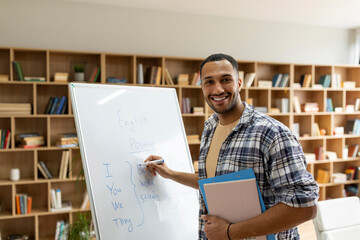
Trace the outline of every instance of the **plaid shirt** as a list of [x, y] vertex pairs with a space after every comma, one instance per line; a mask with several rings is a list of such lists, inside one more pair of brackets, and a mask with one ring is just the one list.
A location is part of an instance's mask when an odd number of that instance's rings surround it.
[[[306, 163], [302, 148], [297, 139], [287, 127], [278, 121], [264, 114], [258, 112], [250, 105], [244, 102], [245, 108], [238, 124], [225, 140], [220, 150], [218, 160], [215, 176], [221, 175], [250, 168], [254, 170], [257, 182], [263, 198], [266, 210], [281, 202], [293, 207], [307, 207], [314, 206], [317, 202], [319, 189], [317, 184], [313, 177], [306, 169]], [[201, 140], [199, 162], [199, 179], [207, 178], [205, 161], [213, 135], [219, 120], [215, 113], [206, 121]], [[296, 227], [276, 234], [276, 239], [299, 239], [299, 235]], [[204, 221], [199, 218], [199, 239], [207, 239], [204, 232]], [[208, 214], [203, 199], [200, 193], [200, 208], [199, 215]]]

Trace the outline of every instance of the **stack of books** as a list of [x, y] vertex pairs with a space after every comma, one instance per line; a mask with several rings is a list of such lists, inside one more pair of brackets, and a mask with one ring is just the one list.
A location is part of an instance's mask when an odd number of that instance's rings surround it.
[[79, 145], [78, 142], [78, 138], [76, 133], [65, 133], [58, 136], [58, 140], [56, 142], [56, 146], [59, 147], [65, 148], [72, 147], [77, 147]]
[[72, 210], [72, 205], [70, 201], [62, 201], [62, 194], [60, 189], [51, 189], [50, 199], [51, 201], [51, 212], [65, 211], [69, 211]]
[[32, 205], [32, 197], [27, 195], [28, 194], [20, 193], [18, 195], [17, 193], [15, 197], [16, 207], [16, 213], [19, 214], [29, 214], [31, 213]]
[[31, 114], [31, 104], [29, 103], [0, 103], [0, 115], [3, 114], [12, 115], [16, 114], [21, 115], [19, 114], [26, 115]]
[[319, 107], [317, 102], [307, 102], [309, 103], [305, 103], [303, 106], [304, 112], [319, 112]]
[[45, 142], [44, 139], [44, 137], [37, 133], [25, 133], [21, 134], [17, 134], [15, 139], [17, 144], [19, 148], [20, 147], [27, 149], [31, 148], [35, 148], [43, 146]]

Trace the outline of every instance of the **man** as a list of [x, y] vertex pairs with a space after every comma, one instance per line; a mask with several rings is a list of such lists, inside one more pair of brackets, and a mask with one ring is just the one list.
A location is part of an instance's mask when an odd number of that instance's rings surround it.
[[158, 173], [162, 176], [194, 188], [198, 188], [198, 180], [201, 179], [251, 168], [253, 168], [267, 211], [258, 216], [243, 222], [235, 223], [230, 223], [218, 217], [207, 215], [205, 205], [201, 195], [200, 200], [199, 239], [239, 239], [276, 233], [276, 239], [300, 239], [296, 226], [315, 217], [316, 213], [316, 205], [318, 197], [318, 187], [311, 174], [307, 172], [305, 158], [301, 147], [296, 138], [288, 128], [281, 123], [257, 111], [245, 102], [241, 101], [239, 93], [242, 85], [242, 79], [239, 79], [237, 62], [230, 56], [223, 54], [214, 54], [205, 59], [200, 68], [203, 95], [207, 103], [216, 112], [205, 123], [201, 141], [199, 161], [199, 175], [173, 171], [164, 164], [154, 164], [150, 161], [162, 158], [158, 156], [150, 156], [144, 161], [149, 161], [148, 168], [154, 175]]

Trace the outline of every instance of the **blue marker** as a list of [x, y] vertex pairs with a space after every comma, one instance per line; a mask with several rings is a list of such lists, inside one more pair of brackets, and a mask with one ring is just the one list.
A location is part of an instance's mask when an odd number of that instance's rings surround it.
[[160, 164], [164, 163], [164, 159], [158, 159], [160, 160], [149, 161], [149, 162], [137, 164], [139, 166], [143, 166], [143, 167], [148, 165], [150, 163]]

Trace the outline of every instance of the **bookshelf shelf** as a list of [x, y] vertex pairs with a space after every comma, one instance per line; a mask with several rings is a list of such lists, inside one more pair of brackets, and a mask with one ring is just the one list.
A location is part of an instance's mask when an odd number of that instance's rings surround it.
[[[198, 159], [200, 140], [205, 120], [214, 112], [203, 99], [203, 94], [200, 86], [191, 85], [194, 74], [198, 72], [203, 59], [180, 57], [136, 55], [131, 54], [67, 51], [0, 47], [0, 75], [9, 75], [8, 80], [0, 80], [0, 103], [27, 103], [31, 105], [31, 114], [16, 114], [9, 112], [0, 112], [0, 129], [9, 129], [11, 133], [10, 149], [0, 149], [0, 200], [1, 204], [0, 219], [0, 229], [3, 237], [15, 232], [24, 232], [33, 239], [54, 239], [57, 220], [65, 220], [71, 222], [75, 221], [79, 212], [91, 216], [90, 209], [80, 209], [86, 187], [81, 173], [82, 165], [79, 147], [63, 148], [56, 146], [57, 135], [76, 131], [67, 83], [74, 80], [74, 64], [83, 64], [85, 75], [85, 82], [89, 80], [94, 69], [100, 67], [101, 71], [95, 84], [107, 83], [108, 78], [127, 79], [123, 85], [136, 86], [175, 88], [178, 97], [180, 110], [185, 103], [183, 99], [187, 98], [190, 104], [190, 112], [182, 112], [186, 134], [193, 137], [189, 143], [190, 154], [194, 162]], [[347, 105], [355, 105], [356, 99], [360, 98], [360, 66], [298, 64], [245, 61], [238, 61], [240, 71], [244, 71], [244, 76], [249, 73], [257, 73], [251, 87], [243, 86], [240, 94], [242, 101], [247, 101], [270, 116], [282, 122], [291, 129], [298, 127], [299, 140], [305, 153], [314, 153], [316, 148], [322, 147], [324, 151], [336, 152], [337, 159], [314, 160], [308, 162], [307, 168], [317, 179], [319, 170], [327, 170], [329, 175], [327, 183], [320, 183], [320, 200], [343, 197], [345, 189], [360, 185], [360, 179], [349, 180], [344, 183], [334, 183], [332, 176], [338, 172], [344, 172], [348, 166], [360, 167], [360, 156], [343, 158], [345, 145], [360, 144], [360, 135], [349, 134], [345, 131], [341, 136], [333, 134], [337, 127], [346, 127], [348, 120], [360, 118], [360, 111], [346, 111]], [[30, 149], [21, 148], [15, 142], [17, 134], [36, 132], [44, 137], [45, 143], [42, 147]], [[62, 190], [63, 201], [72, 201], [72, 210], [60, 212], [51, 212], [50, 194], [51, 188], [58, 188]], [[313, 88], [324, 74], [339, 78], [343, 81], [355, 82], [355, 88]], [[25, 193], [33, 197], [32, 214], [16, 215], [15, 198], [16, 193]], [[67, 96], [67, 110], [62, 114], [45, 114], [50, 97], [60, 97]], [[273, 81], [274, 74], [289, 74], [289, 81], [286, 87], [258, 87], [261, 80]], [[18, 81], [12, 61], [19, 61], [25, 76], [44, 77], [46, 82]], [[310, 102], [316, 102], [319, 108], [319, 112], [295, 112], [293, 100], [296, 95], [301, 105]], [[69, 174], [65, 179], [60, 179], [59, 174], [63, 151], [70, 151]], [[36, 166], [40, 161], [44, 162], [53, 175], [53, 179], [45, 179]], [[9, 178], [11, 168], [20, 168], [20, 181], [13, 182]], [[157, 67], [160, 74], [158, 82], [151, 82], [147, 75], [151, 74], [152, 67]], [[54, 75], [59, 72], [68, 73], [68, 82], [54, 82]], [[177, 85], [178, 74], [188, 74], [190, 85]], [[278, 99], [288, 99], [287, 111], [276, 111]], [[309, 75], [310, 87], [301, 87], [300, 83], [303, 75]], [[325, 135], [318, 136], [314, 133], [314, 123], [318, 123], [320, 129], [325, 129]], [[338, 111], [327, 111], [327, 98], [332, 98], [333, 107]], [[144, 83], [139, 85], [139, 63], [143, 68]], [[165, 77], [166, 68], [175, 84], [168, 85]], [[191, 112], [196, 106], [203, 112], [196, 114]]]

